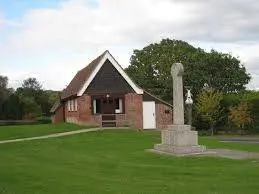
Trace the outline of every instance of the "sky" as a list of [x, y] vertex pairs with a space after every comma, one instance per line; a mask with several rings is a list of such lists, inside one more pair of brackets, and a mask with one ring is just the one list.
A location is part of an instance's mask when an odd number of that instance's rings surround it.
[[112, 54], [123, 67], [127, 67], [134, 49], [141, 49], [151, 43], [158, 42], [163, 38], [178, 39], [186, 41], [196, 47], [200, 47], [208, 51], [214, 49], [221, 52], [230, 53], [234, 56], [239, 58], [253, 78], [247, 87], [254, 90], [259, 90], [259, 0], [253, 0], [126, 0], [0, 0], [0, 75], [9, 76], [9, 86], [15, 88], [20, 86], [23, 80], [29, 77], [36, 77], [42, 84], [44, 89], [62, 90], [66, 87], [78, 70], [84, 67], [92, 60], [106, 50], [109, 50]]

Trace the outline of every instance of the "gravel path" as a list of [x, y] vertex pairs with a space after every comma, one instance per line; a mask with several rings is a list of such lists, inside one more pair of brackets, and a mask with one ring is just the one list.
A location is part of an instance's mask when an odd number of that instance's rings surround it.
[[248, 143], [259, 144], [259, 138], [257, 137], [222, 137], [218, 138], [220, 140], [218, 141], [225, 142], [231, 142], [244, 143]]
[[238, 150], [222, 149], [209, 149], [207, 150], [213, 153], [213, 152], [215, 153], [210, 155], [212, 156], [223, 157], [225, 158], [236, 159], [246, 159], [259, 158], [259, 153], [254, 152], [250, 152]]
[[90, 129], [85, 129], [73, 131], [58, 133], [47, 135], [40, 136], [36, 137], [23, 138], [8, 140], [4, 140], [0, 141], [0, 144], [11, 143], [16, 142], [27, 141], [43, 139], [47, 139], [57, 137], [67, 136], [75, 134], [85, 133], [88, 132], [102, 130], [99, 128], [88, 128]]
[[182, 157], [186, 157], [190, 156], [197, 157], [202, 157], [206, 156], [211, 157], [219, 157], [233, 159], [240, 159], [238, 160], [245, 159], [258, 159], [259, 157], [259, 153], [254, 152], [250, 152], [239, 150], [221, 149], [207, 149], [203, 152], [197, 153], [181, 154], [177, 155], [173, 153], [160, 151], [153, 149], [147, 149], [148, 152], [151, 152], [163, 155], [168, 155]]

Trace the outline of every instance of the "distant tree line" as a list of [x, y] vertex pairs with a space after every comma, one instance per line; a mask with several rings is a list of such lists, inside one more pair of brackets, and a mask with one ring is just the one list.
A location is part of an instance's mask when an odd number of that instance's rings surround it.
[[36, 78], [29, 78], [23, 81], [22, 85], [16, 89], [10, 88], [8, 86], [8, 77], [0, 75], [0, 120], [30, 120], [35, 119], [39, 117], [46, 116], [46, 117], [50, 116], [50, 111], [51, 107], [58, 98], [58, 92], [49, 90], [43, 90], [41, 85]]

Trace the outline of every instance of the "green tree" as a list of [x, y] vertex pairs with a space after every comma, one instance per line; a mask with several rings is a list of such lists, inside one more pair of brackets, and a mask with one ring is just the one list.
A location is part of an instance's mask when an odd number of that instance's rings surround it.
[[5, 76], [1, 76], [0, 74], [0, 103], [7, 99], [8, 97], [8, 91], [7, 87], [8, 83], [8, 78]]
[[37, 79], [35, 78], [28, 78], [23, 81], [22, 87], [17, 89], [19, 91], [24, 95], [26, 96], [33, 97], [37, 104], [41, 104], [41, 99], [43, 94], [43, 90], [41, 85]]
[[44, 90], [41, 96], [40, 101], [42, 112], [45, 116], [50, 116], [50, 110], [51, 108], [54, 104], [59, 98], [58, 92], [57, 91], [47, 90], [45, 92]]
[[22, 88], [30, 89], [36, 91], [42, 90], [42, 86], [38, 81], [36, 78], [29, 78], [25, 80], [24, 79], [22, 86]]
[[[35, 116], [40, 116], [40, 114], [44, 115], [45, 116], [49, 116], [50, 114], [50, 110], [55, 101], [58, 99], [58, 92], [49, 90], [43, 90], [41, 85], [39, 81], [35, 78], [29, 78], [25, 80], [24, 79], [22, 86], [23, 87], [18, 88], [16, 91], [20, 99], [23, 104], [24, 113], [26, 117], [30, 117]], [[32, 108], [34, 104], [35, 108]], [[39, 110], [38, 106], [39, 108], [40, 106], [40, 112]], [[30, 113], [29, 115], [30, 111], [32, 111], [31, 114]]]
[[20, 87], [15, 90], [11, 88], [7, 88], [8, 84], [8, 78], [4, 76], [0, 76], [0, 119], [8, 120], [11, 119], [33, 119], [38, 116], [44, 115], [45, 116], [49, 116], [51, 107], [58, 98], [58, 92], [49, 90], [43, 90], [41, 85], [36, 78], [29, 78], [23, 81], [22, 87]]
[[22, 102], [23, 112], [23, 119], [33, 119], [41, 115], [41, 109], [40, 105], [39, 105], [36, 103], [34, 98], [32, 97], [26, 96], [24, 96], [20, 98], [21, 102]]
[[195, 106], [196, 109], [198, 114], [200, 114], [202, 119], [209, 124], [212, 136], [214, 133], [214, 129], [215, 125], [222, 117], [222, 115], [221, 114], [223, 109], [221, 108], [220, 103], [223, 98], [223, 94], [217, 90], [213, 89], [204, 89], [198, 94], [197, 101], [197, 102]]
[[245, 67], [241, 63], [239, 59], [227, 54], [220, 53], [213, 50], [210, 52], [206, 52], [200, 48], [196, 48], [184, 41], [178, 40], [163, 39], [161, 42], [148, 45], [141, 50], [135, 50], [130, 60], [130, 64], [126, 71], [133, 79], [137, 84], [154, 94], [169, 102], [172, 102], [172, 78], [170, 72], [171, 67], [173, 63], [178, 62], [183, 63], [185, 69], [184, 82], [184, 86], [191, 86], [194, 96], [201, 90], [205, 83], [214, 88], [225, 93], [237, 92], [245, 90], [245, 85], [250, 81], [250, 76], [246, 71]]
[[41, 85], [36, 78], [28, 78], [23, 81], [22, 87], [17, 88], [16, 93], [22, 105], [23, 114], [23, 118], [28, 119], [32, 119], [36, 117], [36, 116], [40, 116], [42, 113], [42, 107], [44, 103], [44, 92]]
[[5, 111], [6, 107], [5, 105], [9, 98], [9, 91], [7, 87], [8, 85], [8, 78], [5, 76], [0, 76], [0, 119], [4, 119], [6, 118], [6, 114]]
[[3, 118], [1, 119], [8, 120], [18, 120], [22, 119], [23, 115], [22, 109], [22, 105], [21, 102], [19, 98], [14, 91], [9, 90], [9, 96], [8, 100], [5, 101], [3, 105]]

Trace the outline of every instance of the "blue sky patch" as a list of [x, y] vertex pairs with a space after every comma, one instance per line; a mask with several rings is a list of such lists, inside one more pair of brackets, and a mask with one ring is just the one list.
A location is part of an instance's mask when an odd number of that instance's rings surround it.
[[3, 13], [4, 17], [8, 19], [17, 19], [23, 15], [26, 11], [30, 9], [45, 8], [54, 8], [58, 6], [60, 2], [64, 2], [64, 0], [0, 0], [0, 12]]

